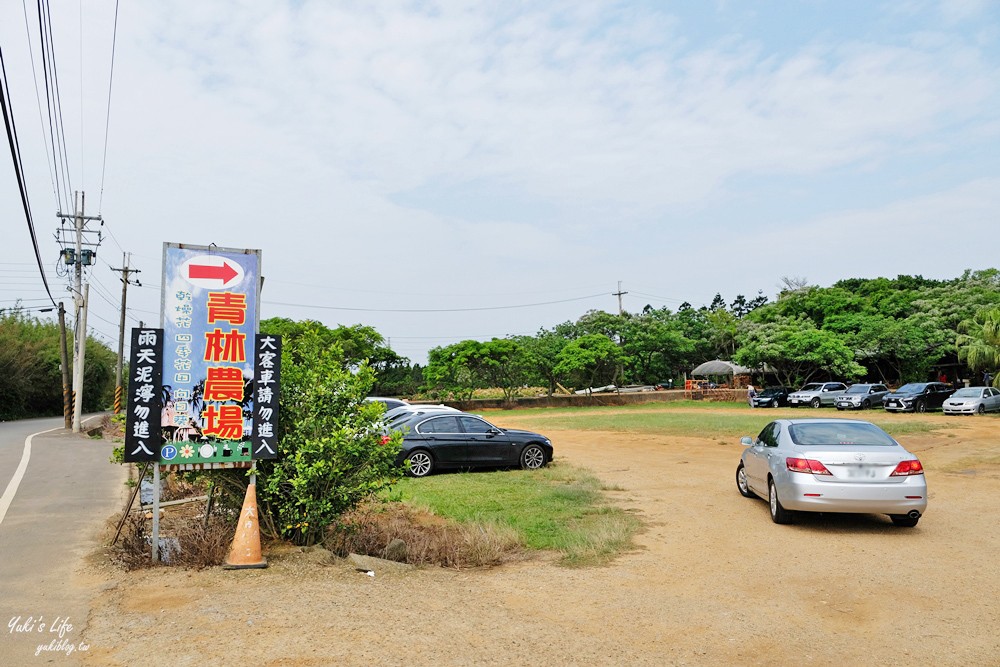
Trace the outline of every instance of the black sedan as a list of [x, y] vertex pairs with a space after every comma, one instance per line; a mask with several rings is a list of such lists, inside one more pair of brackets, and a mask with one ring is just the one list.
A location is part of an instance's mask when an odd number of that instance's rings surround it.
[[550, 439], [537, 433], [513, 429], [500, 429], [478, 416], [452, 411], [427, 411], [394, 422], [390, 427], [405, 434], [397, 463], [409, 461], [408, 474], [414, 477], [425, 477], [437, 469], [456, 468], [518, 466], [524, 469], [538, 469], [550, 462], [553, 456], [553, 448]]
[[908, 383], [886, 395], [883, 401], [884, 409], [891, 412], [900, 411], [924, 412], [942, 407], [944, 401], [954, 393], [954, 389], [941, 382], [928, 382], [926, 383]]
[[766, 388], [756, 395], [753, 400], [755, 407], [774, 407], [787, 406], [789, 393], [788, 389], [782, 386], [772, 386]]

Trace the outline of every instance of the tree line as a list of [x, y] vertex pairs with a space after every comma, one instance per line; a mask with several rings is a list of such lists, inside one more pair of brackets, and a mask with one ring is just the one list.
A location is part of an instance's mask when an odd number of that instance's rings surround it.
[[542, 386], [551, 394], [560, 384], [571, 388], [635, 384], [648, 385], [679, 378], [704, 361], [721, 358], [752, 369], [787, 386], [796, 387], [811, 380], [877, 381], [892, 384], [930, 379], [932, 370], [946, 367], [978, 382], [983, 371], [996, 371], [1000, 361], [1000, 270], [966, 271], [959, 279], [935, 280], [916, 276], [842, 280], [830, 287], [809, 286], [802, 279], [788, 279], [773, 303], [760, 293], [751, 300], [740, 294], [729, 304], [718, 294], [711, 304], [697, 308], [686, 302], [676, 309], [646, 307], [639, 313], [613, 314], [592, 310], [575, 321], [540, 330], [535, 336], [518, 336], [481, 342], [469, 340], [430, 350], [428, 366], [423, 371], [423, 391], [468, 399], [477, 388], [501, 388], [509, 400], [521, 386]]
[[[19, 307], [6, 310], [0, 310], [0, 420], [6, 420], [62, 414], [63, 406], [60, 340], [58, 323], [39, 319]], [[117, 354], [95, 339], [89, 337], [86, 344], [83, 401], [83, 411], [88, 412], [104, 409], [113, 402]], [[73, 347], [72, 332], [69, 332], [67, 345], [71, 356]]]
[[[1000, 271], [988, 268], [945, 281], [902, 275], [896, 278], [844, 279], [829, 287], [810, 286], [800, 279], [788, 279], [773, 302], [759, 293], [751, 299], [739, 294], [730, 302], [717, 294], [711, 303], [697, 308], [685, 302], [675, 310], [646, 306], [641, 312], [616, 314], [595, 310], [531, 336], [514, 336], [483, 341], [468, 340], [432, 349], [425, 368], [395, 353], [375, 328], [364, 325], [329, 327], [317, 322], [274, 318], [261, 322], [261, 330], [296, 338], [309, 329], [323, 346], [336, 347], [345, 369], [357, 372], [364, 364], [373, 372], [372, 394], [466, 399], [478, 388], [500, 388], [509, 400], [524, 386], [541, 387], [553, 394], [560, 385], [568, 388], [655, 383], [679, 379], [703, 361], [720, 358], [760, 371], [788, 387], [819, 379], [897, 383], [930, 379], [932, 370], [945, 366], [977, 381], [985, 370], [995, 376], [1000, 363]], [[62, 413], [58, 326], [17, 308], [0, 312], [0, 420]], [[88, 339], [83, 409], [90, 411], [107, 408], [113, 400], [115, 353], [97, 340]]]

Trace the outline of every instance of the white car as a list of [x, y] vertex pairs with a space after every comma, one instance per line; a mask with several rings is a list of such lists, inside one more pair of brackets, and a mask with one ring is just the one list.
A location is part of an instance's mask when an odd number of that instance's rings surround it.
[[1000, 411], [1000, 390], [992, 387], [967, 387], [959, 389], [943, 402], [942, 407], [945, 415], [963, 414], [984, 414], [988, 412]]

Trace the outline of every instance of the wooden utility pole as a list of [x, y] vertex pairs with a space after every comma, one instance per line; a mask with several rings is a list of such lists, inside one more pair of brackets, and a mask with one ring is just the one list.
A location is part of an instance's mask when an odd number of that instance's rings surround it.
[[[628, 293], [628, 292], [622, 290], [622, 281], [618, 281], [618, 291], [611, 294], [618, 297], [619, 316], [622, 316], [624, 313], [622, 300], [622, 296]], [[620, 360], [616, 372], [616, 377], [615, 382], [619, 387], [624, 384], [624, 371], [623, 364]], [[620, 348], [622, 343], [620, 333], [617, 342]]]
[[622, 296], [629, 293], [626, 291], [622, 291], [622, 281], [618, 281], [618, 291], [611, 294], [618, 297], [618, 303], [619, 315], [623, 315], [623, 307]]
[[[123, 267], [119, 269], [111, 267], [113, 271], [121, 272], [122, 290], [120, 317], [120, 326], [116, 372], [116, 379], [114, 403], [114, 414], [120, 413], [122, 406], [122, 397], [123, 385], [122, 378], [126, 315], [127, 288], [130, 283], [130, 273], [140, 273], [139, 269], [129, 269], [129, 256], [123, 252]], [[134, 284], [138, 286], [142, 286], [137, 279]]]

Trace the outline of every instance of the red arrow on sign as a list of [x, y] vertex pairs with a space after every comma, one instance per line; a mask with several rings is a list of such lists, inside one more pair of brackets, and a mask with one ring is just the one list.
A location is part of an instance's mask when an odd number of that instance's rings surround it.
[[219, 280], [224, 284], [228, 283], [232, 278], [236, 277], [240, 274], [236, 271], [224, 260], [222, 266], [208, 265], [197, 265], [193, 264], [189, 265], [189, 279], [196, 279]]

